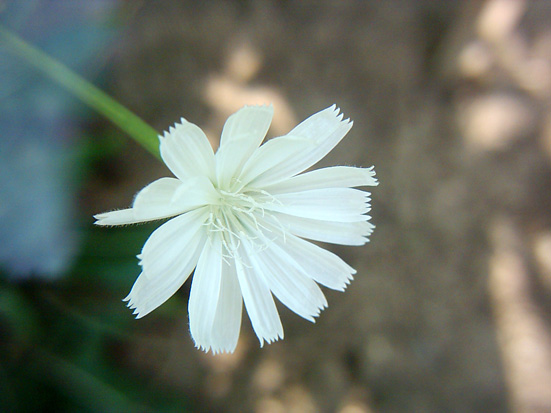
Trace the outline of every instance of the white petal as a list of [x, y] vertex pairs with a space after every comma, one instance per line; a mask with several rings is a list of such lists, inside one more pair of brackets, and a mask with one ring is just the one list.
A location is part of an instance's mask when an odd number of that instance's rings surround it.
[[181, 118], [181, 123], [177, 123], [160, 137], [160, 150], [162, 159], [172, 172], [181, 180], [191, 177], [200, 175], [208, 177], [212, 181], [214, 181], [215, 169], [214, 153], [207, 137], [201, 129], [183, 118]]
[[315, 322], [314, 318], [327, 306], [327, 302], [320, 288], [307, 274], [304, 268], [282, 248], [272, 242], [265, 250], [258, 251], [248, 241], [244, 241], [244, 245], [248, 252], [248, 256], [256, 273], [263, 278], [270, 289], [279, 300], [290, 309], [302, 317], [310, 321]]
[[242, 313], [242, 303], [243, 301], [234, 263], [229, 264], [223, 261], [222, 266], [222, 273], [219, 299], [211, 335], [211, 347], [214, 353], [221, 352], [233, 352], [236, 348], [241, 327]]
[[364, 168], [340, 166], [332, 167], [319, 169], [301, 174], [293, 177], [289, 179], [270, 186], [266, 186], [262, 188], [271, 194], [275, 194], [297, 192], [308, 190], [319, 189], [345, 187], [372, 186], [378, 185], [378, 181], [374, 178], [375, 174], [374, 168]]
[[283, 338], [283, 329], [280, 318], [271, 293], [263, 280], [255, 272], [252, 268], [249, 263], [243, 263], [241, 258], [246, 255], [241, 245], [240, 249], [242, 257], [235, 257], [236, 271], [246, 309], [256, 334], [259, 339], [262, 347], [265, 340], [269, 343]]
[[297, 236], [323, 242], [346, 245], [363, 245], [369, 241], [367, 237], [373, 232], [374, 225], [367, 221], [353, 222], [337, 222], [325, 221], [276, 213], [273, 214], [279, 224], [286, 230]]
[[177, 261], [188, 254], [187, 248], [194, 245], [199, 237], [200, 239], [204, 238], [205, 229], [204, 224], [208, 217], [208, 208], [202, 208], [185, 213], [172, 219], [162, 225], [153, 232], [146, 242], [139, 257], [140, 261], [145, 273], [149, 276], [156, 276], [171, 269], [175, 261]]
[[354, 222], [365, 221], [368, 216], [362, 215], [369, 211], [369, 193], [351, 188], [332, 188], [328, 189], [319, 189], [293, 193], [282, 194], [275, 196], [275, 201], [271, 203], [263, 205], [265, 209], [300, 217], [337, 222]]
[[[340, 141], [352, 126], [348, 120], [342, 121], [343, 115], [339, 115], [340, 109], [333, 105], [311, 116], [302, 122], [289, 132], [290, 135], [303, 137], [312, 140], [321, 145], [325, 145], [327, 149], [327, 153]], [[347, 129], [342, 136], [336, 137], [335, 132], [344, 130]]]
[[170, 220], [154, 231], [143, 247], [142, 252], [139, 256], [143, 271], [135, 283], [129, 295], [125, 298], [130, 308], [134, 309], [138, 319], [145, 316], [163, 303], [175, 293], [187, 279], [196, 265], [203, 247], [206, 237], [203, 225], [208, 213], [204, 210], [195, 210], [179, 216]]
[[120, 225], [133, 224], [138, 222], [135, 217], [133, 209], [122, 209], [124, 210], [119, 210], [102, 213], [94, 215], [94, 218], [97, 220], [94, 224], [102, 226], [113, 226]]
[[222, 262], [222, 243], [220, 237], [215, 235], [209, 238], [205, 244], [194, 273], [188, 306], [191, 334], [197, 347], [207, 351], [212, 347], [219, 349], [218, 343], [214, 343], [211, 338], [211, 334], [221, 291]]
[[255, 144], [250, 146], [258, 147], [264, 138], [270, 126], [273, 115], [273, 105], [256, 105], [248, 106], [246, 105], [228, 118], [225, 124], [221, 135], [220, 146], [223, 146], [233, 140], [252, 139]]
[[289, 135], [272, 139], [268, 141], [255, 151], [245, 165], [239, 178], [241, 184], [259, 188], [288, 178], [296, 173], [296, 165], [301, 163], [305, 152], [315, 151], [315, 143], [306, 139]]
[[173, 178], [162, 178], [144, 187], [137, 195], [134, 201], [132, 208], [124, 210], [110, 212], [99, 214], [94, 216], [97, 220], [96, 225], [122, 225], [148, 221], [170, 217], [178, 214], [182, 212], [177, 205], [171, 202], [177, 190], [183, 183], [177, 179]]
[[145, 220], [151, 217], [168, 217], [180, 213], [176, 204], [172, 202], [177, 190], [184, 185], [182, 181], [174, 178], [161, 178], [144, 187], [136, 196], [132, 208], [134, 209], [136, 218], [139, 216]]
[[237, 176], [246, 161], [251, 155], [260, 145], [266, 135], [272, 120], [273, 114], [273, 107], [271, 106], [246, 106], [228, 118], [222, 131], [220, 147], [216, 154], [216, 171], [218, 187], [228, 189], [232, 178]]
[[305, 269], [309, 277], [315, 281], [329, 288], [342, 291], [346, 288], [356, 271], [335, 254], [301, 238], [289, 233], [281, 234], [282, 230], [281, 226], [274, 225], [270, 220], [260, 218], [262, 227], [273, 234], [273, 243], [277, 245], [283, 250]]
[[162, 178], [148, 185], [138, 193], [134, 201], [132, 208], [128, 209], [104, 213], [95, 215], [97, 225], [122, 225], [143, 222], [171, 217], [213, 202], [218, 199], [218, 194], [214, 189], [209, 179], [205, 177], [194, 177], [183, 182], [174, 178]]
[[[279, 182], [302, 172], [319, 161], [329, 153], [342, 139], [348, 132], [352, 126], [352, 122], [346, 120], [342, 121], [343, 116], [339, 114], [339, 110], [334, 104], [333, 106], [317, 113], [313, 115], [301, 123], [285, 136], [271, 140], [258, 149], [260, 150], [270, 142], [291, 137], [312, 143], [309, 145], [304, 145], [298, 154], [292, 149], [289, 154], [293, 157], [292, 161], [284, 165], [285, 167], [284, 171], [275, 168], [264, 171], [262, 175], [248, 181], [245, 178], [244, 181], [249, 182], [254, 186], [261, 187]], [[263, 156], [264, 158], [277, 157], [281, 156], [281, 148], [275, 144], [265, 150], [269, 152]], [[255, 158], [256, 152], [245, 166], [245, 168], [249, 167], [249, 164], [259, 162]]]
[[[170, 202], [172, 204], [181, 211], [185, 212], [199, 207], [216, 203], [220, 199], [220, 195], [214, 188], [212, 183], [207, 177], [201, 176], [196, 176], [188, 179], [179, 186], [177, 188]], [[151, 200], [147, 199], [147, 204], [142, 203], [142, 200], [138, 197], [135, 202], [133, 207], [139, 211], [145, 206], [149, 207]]]
[[336, 290], [343, 291], [351, 280], [356, 271], [335, 254], [312, 243], [299, 238], [288, 233], [285, 238], [278, 238], [275, 242], [306, 269], [309, 276], [315, 281], [329, 288]]

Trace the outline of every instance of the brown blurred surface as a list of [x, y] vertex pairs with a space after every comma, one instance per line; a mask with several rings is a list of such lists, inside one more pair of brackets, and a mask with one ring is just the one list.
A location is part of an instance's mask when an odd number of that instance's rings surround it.
[[[214, 357], [194, 349], [188, 332], [186, 308], [170, 319], [155, 313], [135, 323], [135, 329], [151, 335], [150, 343], [133, 346], [124, 361], [136, 374], [150, 377], [150, 386], [176, 388], [203, 401], [206, 411], [254, 412], [491, 411], [551, 412], [551, 64], [551, 2], [502, 0], [476, 1], [379, 1], [129, 2], [122, 10], [130, 16], [114, 68], [113, 92], [117, 98], [161, 131], [183, 116], [202, 127], [215, 145], [225, 118], [244, 104], [272, 102], [276, 110], [271, 135], [284, 134], [303, 118], [336, 102], [355, 125], [349, 134], [321, 164], [375, 165], [380, 185], [373, 189], [373, 221], [377, 227], [370, 243], [363, 247], [330, 247], [359, 271], [345, 294], [325, 290], [330, 304], [314, 326], [280, 306], [286, 339], [260, 349], [249, 322], [245, 320], [236, 354]], [[122, 163], [122, 180], [97, 195], [92, 212], [126, 206], [138, 189], [169, 171], [151, 156], [130, 143]]]

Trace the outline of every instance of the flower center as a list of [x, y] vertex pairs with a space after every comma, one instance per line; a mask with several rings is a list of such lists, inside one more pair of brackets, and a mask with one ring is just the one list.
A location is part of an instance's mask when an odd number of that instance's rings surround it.
[[224, 254], [224, 258], [239, 258], [237, 251], [244, 240], [260, 250], [267, 248], [263, 239], [263, 230], [267, 229], [258, 221], [265, 217], [265, 212], [262, 206], [262, 198], [268, 193], [259, 192], [260, 196], [255, 197], [241, 192], [233, 192], [217, 189], [219, 195], [219, 202], [215, 204], [210, 205], [210, 212], [209, 217], [205, 224], [208, 229], [209, 237], [216, 235], [220, 236], [225, 250]]

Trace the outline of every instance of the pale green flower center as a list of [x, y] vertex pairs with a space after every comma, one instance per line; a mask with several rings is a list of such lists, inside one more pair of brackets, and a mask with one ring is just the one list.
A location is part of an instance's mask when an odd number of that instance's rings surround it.
[[259, 221], [259, 219], [265, 218], [267, 214], [262, 205], [264, 204], [270, 195], [264, 191], [258, 191], [258, 193], [253, 195], [246, 194], [242, 192], [233, 192], [217, 189], [219, 196], [218, 203], [210, 205], [210, 212], [209, 217], [205, 225], [207, 225], [209, 237], [216, 235], [220, 236], [225, 250], [224, 257], [229, 258], [238, 259], [239, 255], [237, 251], [244, 239], [257, 250], [262, 250], [266, 248], [263, 235], [267, 229]]

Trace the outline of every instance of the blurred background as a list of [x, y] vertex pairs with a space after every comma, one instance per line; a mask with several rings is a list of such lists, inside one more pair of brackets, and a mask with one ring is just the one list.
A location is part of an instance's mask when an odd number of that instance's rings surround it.
[[280, 306], [286, 339], [260, 349], [247, 317], [244, 322], [235, 354], [214, 356], [195, 349], [188, 331], [187, 310], [189, 282], [171, 300], [143, 320], [136, 321], [122, 302], [140, 271], [135, 256], [158, 223], [110, 229], [93, 227], [92, 214], [129, 206], [135, 193], [148, 183], [170, 173], [165, 166], [110, 123], [0, 45], [0, 409], [4, 411], [54, 411], [389, 412], [492, 411], [551, 412], [551, 2], [544, 0], [238, 1], [216, 2], [172, 1], [0, 0], [0, 23], [81, 74], [161, 132], [183, 116], [204, 129], [215, 147], [225, 118], [244, 104], [273, 102], [276, 111], [269, 136], [282, 135], [306, 117], [336, 102], [354, 122], [353, 130], [320, 165], [375, 166], [381, 184], [373, 190], [373, 221], [377, 228], [365, 247], [329, 247], [359, 271], [345, 294], [325, 290], [330, 306], [313, 325]]

